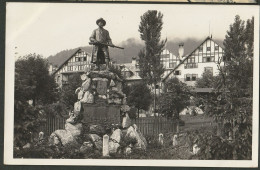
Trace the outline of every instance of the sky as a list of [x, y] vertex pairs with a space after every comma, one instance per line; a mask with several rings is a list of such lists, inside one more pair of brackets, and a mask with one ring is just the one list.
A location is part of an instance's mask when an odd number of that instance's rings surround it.
[[215, 39], [224, 39], [226, 32], [229, 28], [229, 25], [234, 22], [235, 15], [240, 15], [241, 19], [246, 20], [254, 16], [259, 8], [258, 6], [238, 5], [235, 6], [231, 5], [209, 5], [165, 4], [110, 4], [106, 3], [102, 4], [72, 3], [7, 3], [6, 12], [6, 47], [9, 51], [9, 55], [13, 54], [17, 51], [17, 56], [22, 56], [31, 53], [36, 53], [47, 57], [55, 54], [63, 50], [75, 48], [88, 45], [89, 38], [93, 30], [97, 28], [96, 20], [102, 16], [108, 23], [104, 28], [108, 30], [114, 44], [117, 45], [131, 38], [141, 41], [138, 29], [140, 18], [147, 10], [158, 10], [164, 15], [163, 20], [162, 39], [174, 40], [191, 38], [202, 39], [212, 34]]

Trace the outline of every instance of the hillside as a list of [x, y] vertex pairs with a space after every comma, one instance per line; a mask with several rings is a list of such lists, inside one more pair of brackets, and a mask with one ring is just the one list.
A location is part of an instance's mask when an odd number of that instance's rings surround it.
[[[118, 63], [127, 63], [131, 62], [132, 57], [137, 56], [139, 51], [144, 47], [144, 44], [132, 38], [125, 41], [119, 44], [119, 46], [121, 46], [125, 48], [124, 50], [114, 48], [110, 48], [110, 57], [115, 61]], [[173, 40], [169, 40], [166, 45], [166, 48], [174, 54], [177, 55], [178, 53], [178, 47], [179, 43], [184, 43], [184, 55], [191, 53], [195, 48], [201, 44], [204, 39], [199, 39], [201, 40], [189, 38], [191, 39], [179, 40], [180, 39]], [[49, 62], [53, 64], [58, 66], [60, 65], [74, 53], [78, 48], [73, 48], [75, 49], [64, 50], [52, 56], [48, 57]], [[92, 46], [87, 46], [83, 47], [78, 47], [81, 48], [87, 52], [91, 53], [92, 49]], [[223, 47], [222, 43], [224, 43], [220, 40], [215, 40], [214, 38], [214, 42], [215, 41]]]

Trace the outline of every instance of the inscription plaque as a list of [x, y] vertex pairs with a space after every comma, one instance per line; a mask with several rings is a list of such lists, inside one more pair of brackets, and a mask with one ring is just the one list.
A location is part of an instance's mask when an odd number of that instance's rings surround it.
[[83, 122], [89, 124], [102, 125], [107, 126], [105, 125], [117, 124], [121, 124], [120, 121], [120, 106], [118, 105], [101, 105], [95, 104], [97, 105], [89, 104], [83, 104], [83, 110], [84, 108], [83, 117]]

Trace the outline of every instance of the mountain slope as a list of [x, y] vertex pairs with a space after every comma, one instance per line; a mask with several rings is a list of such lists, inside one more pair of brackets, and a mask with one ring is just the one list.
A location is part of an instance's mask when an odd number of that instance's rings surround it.
[[[138, 56], [138, 52], [144, 47], [144, 44], [135, 39], [131, 38], [119, 44], [119, 46], [126, 48], [123, 50], [115, 48], [110, 48], [109, 51], [111, 59], [117, 62], [118, 63], [127, 63], [131, 62], [133, 56]], [[178, 55], [178, 51], [179, 43], [184, 43], [184, 55], [191, 53], [194, 49], [198, 47], [204, 40], [205, 39], [199, 39], [201, 40], [196, 39], [188, 38], [190, 39], [180, 40], [179, 39], [173, 40], [169, 40], [166, 45], [166, 48], [173, 53], [173, 54]], [[64, 50], [60, 52], [53, 56], [48, 57], [49, 62], [54, 65], [58, 66], [64, 62], [67, 59], [73, 55], [78, 48], [68, 50]], [[92, 46], [87, 46], [83, 47], [78, 47], [89, 53], [93, 52], [92, 51]], [[223, 42], [224, 41], [212, 39], [221, 46], [222, 46]]]

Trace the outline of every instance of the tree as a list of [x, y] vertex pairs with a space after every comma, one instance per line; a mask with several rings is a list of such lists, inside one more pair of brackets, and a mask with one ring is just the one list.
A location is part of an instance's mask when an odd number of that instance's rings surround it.
[[56, 85], [54, 78], [50, 74], [49, 76], [48, 67], [48, 62], [47, 60], [42, 58], [42, 56], [35, 54], [30, 54], [28, 55], [18, 59], [15, 63], [15, 99], [21, 101], [33, 100], [33, 105], [51, 103], [57, 100]]
[[[28, 142], [31, 142], [33, 136], [37, 131], [39, 126], [44, 122], [45, 118], [45, 114], [43, 110], [43, 105], [47, 104], [52, 103], [57, 100], [56, 93], [56, 87], [55, 82], [53, 77], [49, 75], [48, 68], [48, 62], [40, 56], [35, 54], [31, 54], [19, 59], [15, 63], [15, 90], [14, 113], [14, 146], [22, 146]], [[26, 101], [33, 100], [33, 107]]]
[[159, 104], [159, 111], [164, 114], [164, 116], [168, 117], [169, 118], [179, 119], [179, 115], [180, 111], [186, 107], [188, 104], [189, 106], [189, 101], [191, 94], [189, 87], [184, 83], [180, 82], [178, 78], [174, 77], [166, 82], [165, 85], [166, 92], [161, 95], [160, 97]]
[[202, 77], [203, 78], [199, 78], [196, 82], [195, 86], [198, 88], [213, 88], [215, 84], [216, 78], [218, 77], [213, 76], [213, 73], [211, 71], [207, 70], [203, 72]]
[[148, 111], [146, 110], [148, 110], [151, 103], [152, 96], [149, 89], [146, 84], [142, 83], [138, 84], [135, 84], [130, 87], [130, 92], [127, 98], [127, 101], [130, 106], [134, 106], [138, 111], [138, 116], [139, 118], [139, 113], [140, 109]]
[[82, 85], [82, 81], [79, 73], [74, 73], [76, 74], [71, 74], [68, 79], [68, 84], [63, 86], [60, 92], [60, 102], [61, 102], [67, 106], [71, 108], [75, 107], [74, 106], [74, 104], [77, 100], [78, 99], [76, 93], [75, 95], [75, 90]]
[[251, 159], [252, 155], [252, 111], [253, 79], [253, 35], [253, 25], [254, 23], [253, 18], [247, 21], [247, 24], [245, 28], [245, 22], [241, 20], [239, 16], [235, 16], [235, 21], [227, 32], [224, 42], [225, 51], [224, 55], [225, 61], [225, 68], [220, 70], [221, 78], [218, 83], [221, 84], [216, 90], [221, 94], [208, 105], [208, 112], [212, 114], [221, 126], [224, 133], [219, 133], [223, 138], [232, 138], [232, 151], [233, 159]]
[[156, 110], [156, 87], [157, 83], [161, 81], [161, 76], [164, 72], [164, 70], [163, 66], [160, 62], [160, 56], [163, 49], [165, 45], [166, 41], [161, 41], [161, 32], [163, 23], [162, 18], [163, 18], [163, 14], [162, 13], [155, 10], [149, 10], [141, 16], [141, 21], [139, 26], [139, 30], [141, 39], [145, 42], [145, 48], [139, 52], [138, 57], [139, 55], [140, 75], [147, 84], [152, 85], [153, 85], [154, 89], [154, 110]]

